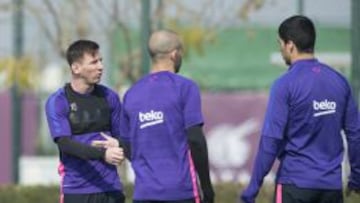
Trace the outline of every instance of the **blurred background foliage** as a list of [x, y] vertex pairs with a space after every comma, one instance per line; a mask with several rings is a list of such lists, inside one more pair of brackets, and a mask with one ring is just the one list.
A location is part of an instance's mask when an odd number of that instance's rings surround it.
[[[249, 89], [254, 90], [267, 90], [272, 82], [284, 69], [270, 64], [269, 59], [269, 54], [278, 50], [276, 42], [277, 32], [276, 27], [259, 25], [250, 22], [249, 17], [263, 8], [279, 5], [283, 2], [279, 0], [244, 0], [239, 3], [233, 1], [203, 0], [195, 6], [184, 1], [170, 0], [152, 0], [150, 5], [152, 12], [150, 18], [151, 24], [149, 29], [154, 30], [163, 28], [172, 29], [179, 33], [182, 37], [185, 45], [185, 60], [182, 72], [200, 83], [201, 87], [206, 90], [229, 91]], [[7, 86], [17, 78], [21, 87], [43, 91], [43, 85], [33, 75], [38, 75], [46, 69], [48, 64], [55, 62], [59, 68], [66, 68], [66, 64], [64, 58], [67, 45], [75, 39], [86, 38], [94, 39], [100, 43], [104, 54], [107, 68], [107, 74], [104, 80], [117, 89], [125, 87], [137, 80], [142, 75], [141, 66], [142, 58], [140, 38], [143, 31], [139, 27], [142, 0], [128, 2], [115, 0], [81, 2], [68, 0], [36, 0], [32, 1], [24, 1], [25, 22], [33, 27], [26, 30], [24, 54], [31, 65], [22, 68], [18, 78], [10, 74], [2, 74], [0, 82]], [[318, 36], [317, 51], [350, 51], [350, 31], [348, 27], [318, 26]], [[9, 13], [14, 5], [10, 2], [0, 2], [0, 13]], [[5, 61], [12, 57], [11, 54], [0, 54], [0, 60]], [[12, 67], [0, 63], [0, 72], [7, 71]], [[40, 44], [29, 44], [29, 40], [34, 40], [41, 38]]]
[[13, 83], [16, 80], [19, 85], [20, 91], [33, 90], [38, 87], [37, 81], [39, 81], [39, 72], [38, 65], [37, 67], [31, 57], [23, 57], [19, 59], [12, 57], [0, 58], [0, 83], [2, 84], [2, 88], [9, 88]]

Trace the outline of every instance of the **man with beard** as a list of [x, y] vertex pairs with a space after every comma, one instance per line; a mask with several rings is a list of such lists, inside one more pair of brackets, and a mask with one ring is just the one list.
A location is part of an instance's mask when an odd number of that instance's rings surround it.
[[[148, 47], [152, 62], [151, 72], [135, 83], [125, 94], [120, 122], [122, 142], [125, 146], [130, 145], [131, 151], [131, 156], [130, 160], [135, 173], [134, 203], [200, 203], [201, 194], [203, 203], [214, 203], [214, 194], [209, 175], [209, 170], [207, 146], [202, 130], [203, 121], [199, 89], [194, 82], [177, 74], [180, 70], [183, 49], [181, 40], [176, 33], [166, 30], [153, 32], [149, 40]], [[103, 146], [112, 145], [103, 142]]]
[[342, 180], [343, 141], [340, 133], [343, 129], [347, 140], [351, 172], [348, 183], [348, 191], [358, 192], [360, 188], [360, 158], [359, 154], [360, 142], [358, 111], [356, 103], [352, 95], [350, 86], [345, 78], [331, 67], [318, 61], [314, 56], [314, 50], [316, 35], [315, 28], [311, 20], [304, 16], [293, 16], [282, 22], [278, 30], [279, 37], [278, 41], [284, 61], [290, 66], [287, 72], [275, 81], [271, 89], [269, 100], [258, 151], [249, 185], [241, 195], [242, 201], [246, 203], [254, 203], [265, 176], [270, 170], [277, 156], [280, 162], [276, 179], [275, 203], [343, 203]]

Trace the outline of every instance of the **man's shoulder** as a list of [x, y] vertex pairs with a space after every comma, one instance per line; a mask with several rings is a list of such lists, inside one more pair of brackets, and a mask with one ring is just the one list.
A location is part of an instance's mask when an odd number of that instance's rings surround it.
[[[324, 63], [322, 63], [320, 62], [319, 64], [328, 71], [332, 73], [335, 78], [338, 78], [346, 83], [348, 82], [346, 77], [340, 72], [333, 67], [331, 67], [331, 66]], [[328, 79], [332, 80], [331, 78]]]
[[124, 95], [131, 93], [129, 92], [137, 91], [137, 89], [143, 89], [144, 86], [146, 86], [145, 77], [139, 79], [138, 80], [131, 84], [127, 90], [126, 89], [126, 94]]
[[66, 98], [65, 89], [66, 88], [62, 87], [58, 89], [54, 92], [49, 95], [47, 100], [49, 101], [50, 100], [59, 100], [64, 99]]
[[190, 83], [196, 84], [196, 82], [192, 79], [189, 77], [182, 75], [177, 75], [179, 78], [185, 82]]
[[279, 84], [284, 85], [288, 83], [290, 81], [294, 80], [294, 76], [296, 76], [296, 74], [292, 74], [294, 73], [287, 71], [289, 72], [286, 72], [281, 75], [277, 78], [275, 79], [274, 84]]
[[178, 74], [173, 74], [173, 76], [176, 82], [180, 84], [182, 86], [196, 86], [196, 87], [198, 86], [196, 82], [192, 79], [186, 76]]
[[[198, 87], [197, 83], [193, 80], [185, 76], [174, 73], [166, 72], [167, 73], [162, 73], [166, 76], [159, 80], [162, 82], [168, 83], [169, 86], [174, 86], [182, 88], [185, 86], [194, 86]], [[126, 94], [131, 94], [132, 92], [136, 92], [137, 95], [138, 91], [142, 91], [144, 88], [148, 86], [149, 81], [152, 76], [151, 75], [147, 75], [137, 81], [131, 85], [131, 87], [127, 90]]]
[[50, 110], [59, 109], [63, 109], [61, 108], [67, 105], [67, 101], [66, 96], [65, 89], [63, 86], [56, 91], [54, 93], [50, 94], [46, 102], [46, 107], [47, 111]]

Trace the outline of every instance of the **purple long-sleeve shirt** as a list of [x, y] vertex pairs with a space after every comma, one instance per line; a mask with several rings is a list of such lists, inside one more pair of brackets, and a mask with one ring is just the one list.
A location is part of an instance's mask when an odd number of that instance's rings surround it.
[[276, 178], [276, 182], [282, 184], [293, 184], [300, 188], [319, 189], [342, 189], [342, 170], [341, 165], [343, 158], [343, 142], [341, 134], [343, 129], [348, 141], [351, 170], [350, 184], [355, 188], [360, 188], [360, 159], [358, 155], [360, 151], [359, 116], [357, 106], [351, 92], [351, 88], [343, 76], [331, 68], [319, 62], [315, 59], [308, 59], [294, 62], [287, 72], [274, 82], [272, 87], [261, 137], [258, 154], [254, 165], [252, 178], [248, 187], [242, 194], [242, 199], [246, 202], [253, 202], [262, 183], [264, 177], [269, 171], [276, 157], [280, 160], [280, 164]]

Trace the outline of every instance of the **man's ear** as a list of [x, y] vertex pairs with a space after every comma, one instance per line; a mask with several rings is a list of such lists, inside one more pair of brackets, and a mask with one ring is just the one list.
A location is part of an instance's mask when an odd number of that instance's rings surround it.
[[175, 61], [177, 57], [177, 53], [178, 54], [176, 49], [170, 52], [170, 59], [173, 61]]
[[293, 41], [289, 40], [288, 43], [289, 49], [291, 54], [292, 53], [296, 50], [296, 47]]
[[74, 74], [78, 74], [80, 71], [80, 67], [78, 63], [76, 62], [74, 62], [71, 66], [71, 70]]

